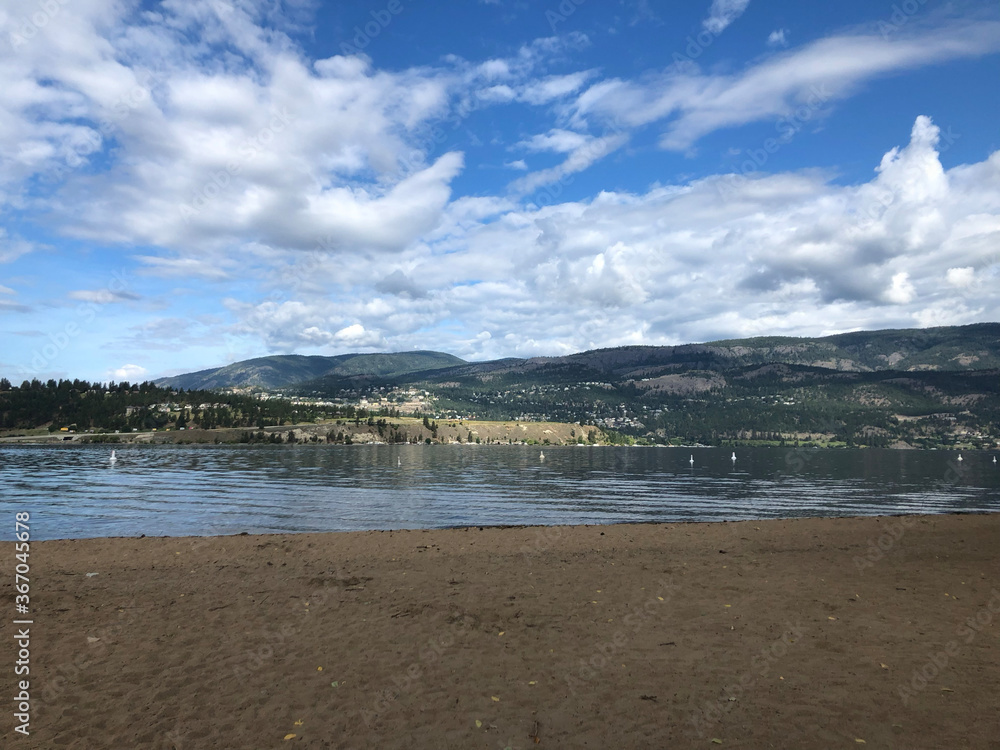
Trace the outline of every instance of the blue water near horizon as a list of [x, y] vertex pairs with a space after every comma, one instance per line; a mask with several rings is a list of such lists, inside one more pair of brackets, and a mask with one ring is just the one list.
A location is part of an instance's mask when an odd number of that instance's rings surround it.
[[310, 532], [472, 526], [747, 520], [815, 516], [841, 516], [1000, 511], [1000, 471], [989, 452], [965, 452], [961, 463], [954, 451], [741, 448], [734, 465], [730, 448], [545, 447], [543, 461], [538, 447], [455, 445], [130, 445], [114, 446], [118, 461], [109, 462], [111, 446], [0, 445], [0, 511], [6, 519], [0, 539], [13, 540], [15, 511], [31, 512], [32, 539]]

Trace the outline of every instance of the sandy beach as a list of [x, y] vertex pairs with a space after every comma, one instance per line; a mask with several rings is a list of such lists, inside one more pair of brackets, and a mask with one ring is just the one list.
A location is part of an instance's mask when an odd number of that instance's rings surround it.
[[[4, 748], [577, 748], [1000, 748], [1000, 514], [723, 523], [503, 528], [220, 537], [128, 538], [36, 542], [31, 544], [30, 736], [18, 734], [9, 708], [0, 725]], [[14, 544], [3, 542], [4, 662], [0, 684], [5, 698], [15, 698]]]

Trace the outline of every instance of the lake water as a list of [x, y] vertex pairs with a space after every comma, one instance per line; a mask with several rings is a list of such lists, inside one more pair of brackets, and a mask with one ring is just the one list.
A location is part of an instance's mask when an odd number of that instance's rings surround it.
[[729, 449], [590, 447], [546, 447], [544, 461], [537, 446], [315, 446], [120, 446], [112, 466], [108, 446], [6, 446], [0, 447], [0, 539], [12, 540], [14, 511], [31, 511], [32, 539], [325, 531], [494, 525], [706, 521], [823, 516], [1000, 511], [1000, 467], [992, 463], [992, 453], [965, 453], [961, 464], [953, 451], [738, 449], [735, 466]]

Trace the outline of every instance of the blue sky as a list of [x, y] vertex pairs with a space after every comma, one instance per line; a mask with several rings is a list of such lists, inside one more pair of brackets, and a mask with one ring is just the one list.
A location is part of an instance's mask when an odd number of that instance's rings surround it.
[[752, 335], [821, 335], [851, 330], [960, 324], [998, 319], [997, 278], [1000, 267], [1000, 13], [995, 2], [799, 3], [756, 0], [516, 2], [353, 2], [55, 0], [2, 5], [0, 15], [0, 344], [0, 376], [140, 380], [268, 354], [439, 349], [470, 359], [559, 354], [623, 344], [673, 344]]

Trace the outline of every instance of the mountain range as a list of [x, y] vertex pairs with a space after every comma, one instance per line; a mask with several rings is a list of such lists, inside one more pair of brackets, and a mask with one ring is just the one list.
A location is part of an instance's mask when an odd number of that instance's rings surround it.
[[353, 379], [391, 379], [408, 373], [429, 371], [466, 364], [464, 360], [445, 353], [426, 351], [413, 351], [402, 353], [380, 354], [350, 354], [330, 356], [276, 355], [242, 361], [220, 367], [159, 379], [155, 383], [162, 387], [190, 390], [205, 390], [244, 387], [267, 389], [283, 389], [306, 383], [321, 383], [323, 379], [338, 382]]
[[214, 389], [249, 387], [319, 393], [370, 382], [488, 383], [544, 380], [559, 383], [593, 380], [640, 381], [688, 372], [717, 372], [754, 365], [781, 364], [857, 373], [941, 371], [954, 372], [1000, 368], [1000, 323], [983, 323], [964, 326], [855, 332], [816, 338], [770, 336], [674, 346], [632, 346], [588, 351], [561, 357], [508, 358], [482, 362], [468, 362], [449, 354], [431, 351], [327, 356], [278, 355], [246, 360], [221, 367], [159, 379], [156, 385], [187, 389]]
[[377, 413], [390, 414], [405, 400], [393, 386], [410, 386], [427, 392], [419, 409], [438, 418], [565, 422], [596, 425], [624, 440], [697, 442], [704, 444], [800, 441], [804, 444], [886, 446], [1000, 448], [1000, 323], [982, 323], [967, 326], [854, 332], [817, 338], [763, 337], [673, 346], [628, 346], [555, 357], [511, 358], [471, 363], [447, 354], [426, 351], [389, 354], [355, 354], [336, 357], [271, 356], [157, 381], [159, 385], [190, 389], [253, 387], [353, 403], [364, 395]]

